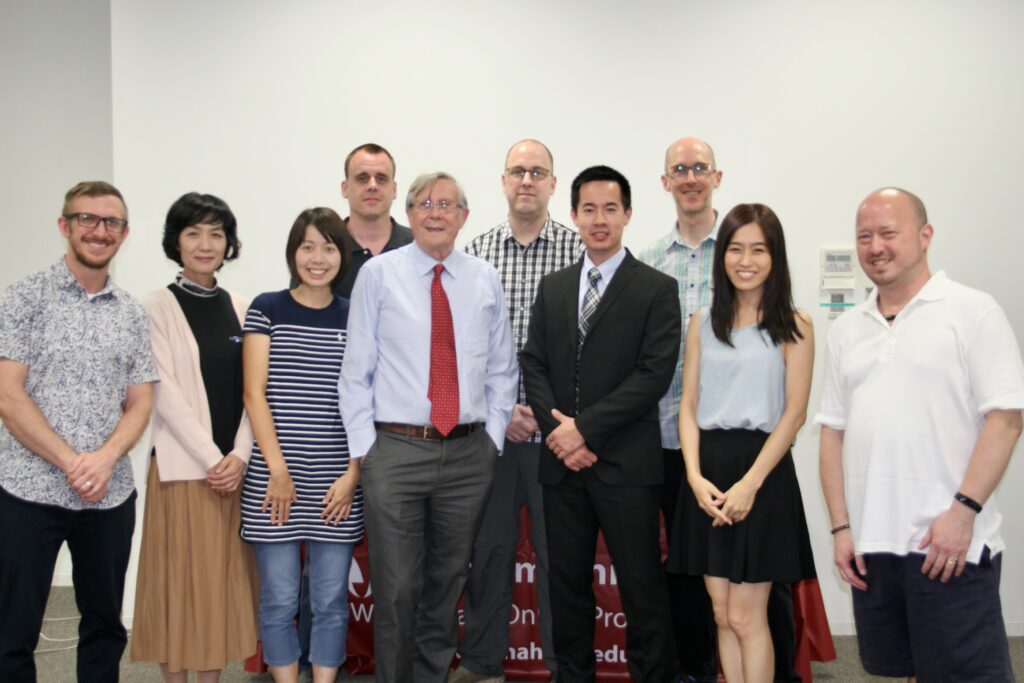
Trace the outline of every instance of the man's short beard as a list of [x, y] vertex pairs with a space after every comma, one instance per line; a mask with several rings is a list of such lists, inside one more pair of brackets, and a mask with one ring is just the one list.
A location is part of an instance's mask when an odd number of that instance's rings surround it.
[[71, 252], [74, 258], [80, 265], [93, 270], [100, 271], [106, 268], [109, 264], [113, 257], [113, 253], [101, 263], [88, 260], [84, 254], [80, 252], [76, 245], [72, 245]]

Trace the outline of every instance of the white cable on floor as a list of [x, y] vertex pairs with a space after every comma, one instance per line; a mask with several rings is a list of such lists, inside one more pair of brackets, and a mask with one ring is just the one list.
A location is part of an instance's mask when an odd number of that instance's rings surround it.
[[[40, 638], [45, 641], [52, 643], [71, 642], [77, 642], [78, 636], [67, 638], [52, 638], [46, 635], [44, 632], [40, 631]], [[43, 654], [53, 652], [58, 652], [72, 650], [76, 649], [77, 644], [71, 646], [43, 649], [36, 649], [34, 654]], [[44, 622], [57, 622], [76, 621], [80, 620], [80, 616], [72, 616], [70, 617], [44, 617]]]

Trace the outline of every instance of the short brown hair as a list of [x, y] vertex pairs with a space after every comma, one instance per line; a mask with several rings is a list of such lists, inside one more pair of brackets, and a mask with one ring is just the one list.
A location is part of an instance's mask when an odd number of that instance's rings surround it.
[[127, 207], [122, 195], [118, 189], [112, 185], [104, 181], [81, 181], [66, 192], [62, 211], [62, 215], [66, 217], [70, 209], [70, 204], [75, 198], [83, 196], [93, 197], [104, 196], [115, 196], [120, 200], [125, 209], [125, 218], [127, 221]]
[[391, 163], [392, 169], [392, 181], [396, 172], [396, 165], [393, 156], [383, 147], [375, 143], [365, 143], [355, 148], [346, 156], [344, 164], [344, 171], [346, 180], [348, 179], [351, 160], [357, 153], [362, 151], [368, 154], [373, 155], [383, 154], [387, 156]]
[[286, 258], [292, 282], [301, 283], [295, 261], [295, 255], [304, 240], [307, 226], [312, 226], [328, 241], [337, 246], [341, 254], [341, 264], [338, 272], [331, 282], [332, 289], [346, 276], [351, 260], [351, 249], [350, 238], [345, 223], [334, 210], [323, 206], [304, 210], [296, 219], [289, 233], [286, 249]]

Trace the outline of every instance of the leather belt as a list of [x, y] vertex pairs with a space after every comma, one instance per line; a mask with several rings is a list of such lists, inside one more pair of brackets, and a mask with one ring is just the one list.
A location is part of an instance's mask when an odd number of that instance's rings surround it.
[[447, 436], [441, 434], [435, 427], [386, 422], [375, 422], [375, 428], [413, 438], [428, 440], [450, 440], [464, 437], [483, 427], [483, 422], [457, 424]]

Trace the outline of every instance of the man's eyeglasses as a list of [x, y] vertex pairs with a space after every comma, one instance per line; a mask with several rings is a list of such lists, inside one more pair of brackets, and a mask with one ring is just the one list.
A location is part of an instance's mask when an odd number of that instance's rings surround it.
[[102, 221], [107, 231], [113, 234], [120, 234], [128, 227], [128, 221], [117, 217], [103, 217], [87, 213], [75, 213], [63, 216], [68, 220], [77, 220], [80, 226], [86, 230], [93, 230], [97, 228]]
[[550, 170], [539, 167], [535, 167], [528, 169], [518, 166], [505, 169], [506, 174], [520, 180], [528, 173], [535, 180], [541, 180], [549, 176], [551, 172]]
[[459, 208], [458, 204], [445, 199], [435, 201], [427, 199], [421, 202], [413, 204], [412, 207], [424, 213], [429, 213], [432, 209], [436, 208], [442, 213], [446, 214], [454, 211]]
[[699, 162], [692, 166], [688, 166], [684, 164], [677, 164], [668, 168], [667, 175], [672, 178], [687, 177], [692, 170], [694, 178], [703, 178], [708, 176], [715, 172], [715, 168], [711, 165]]

